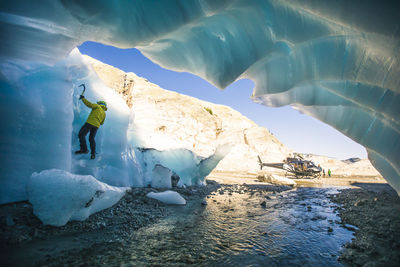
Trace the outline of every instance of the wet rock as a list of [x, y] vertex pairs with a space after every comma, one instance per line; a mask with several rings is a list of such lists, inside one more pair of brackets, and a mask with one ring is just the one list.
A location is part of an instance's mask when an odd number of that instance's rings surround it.
[[400, 260], [400, 218], [398, 215], [400, 212], [400, 199], [396, 192], [387, 185], [376, 185], [374, 191], [363, 189], [346, 189], [331, 197], [332, 201], [340, 205], [335, 208], [338, 212], [342, 220], [343, 227], [356, 232], [355, 237], [351, 242], [346, 244], [343, 253], [338, 259], [352, 266], [363, 266], [395, 266]]
[[[115, 206], [92, 215], [84, 222], [71, 222], [62, 228], [48, 227], [44, 226], [33, 216], [31, 207], [28, 202], [26, 209], [13, 219], [18, 226], [20, 221], [29, 222], [26, 230], [22, 230], [27, 236], [21, 234], [16, 236], [26, 239], [18, 243], [25, 243], [33, 233], [33, 239], [40, 239], [45, 240], [56, 239], [60, 236], [67, 235], [72, 236], [79, 235], [79, 240], [75, 242], [89, 246], [87, 250], [77, 247], [72, 250], [64, 251], [55, 255], [56, 250], [49, 252], [49, 257], [38, 265], [48, 265], [57, 266], [69, 264], [74, 266], [95, 265], [99, 263], [98, 255], [103, 255], [102, 262], [108, 258], [118, 260], [119, 254], [129, 254], [129, 247], [124, 247], [124, 243], [115, 243], [121, 240], [131, 242], [133, 235], [137, 234], [136, 230], [148, 226], [169, 215], [169, 209], [166, 205], [145, 197], [146, 193], [159, 191], [152, 188], [133, 188]], [[255, 196], [253, 200], [256, 206], [257, 213], [246, 215], [250, 217], [257, 217], [262, 209], [258, 205], [267, 206], [268, 198], [262, 198], [272, 190], [287, 190], [284, 188], [270, 187], [232, 186], [222, 186], [207, 181], [207, 186], [197, 187], [176, 188], [175, 190], [198, 205], [203, 201], [208, 201], [207, 197], [217, 191], [215, 199], [211, 196], [209, 201], [217, 202], [218, 206], [229, 218], [238, 212], [233, 209], [234, 205], [227, 202], [232, 200], [232, 204], [237, 200], [233, 197], [219, 196], [221, 190], [225, 194], [241, 192], [253, 192]], [[183, 261], [178, 263], [183, 264], [185, 257], [191, 253], [190, 248], [182, 256]], [[154, 255], [157, 256], [157, 250], [161, 250], [165, 246], [159, 246], [154, 249]], [[200, 216], [205, 213], [203, 208], [196, 212]], [[231, 243], [221, 245], [228, 248]], [[179, 241], [179, 235], [173, 239]], [[119, 251], [112, 256], [112, 251]], [[38, 229], [35, 236], [34, 228]], [[219, 203], [217, 199], [224, 199]], [[5, 218], [1, 222], [5, 225]], [[191, 224], [190, 228], [197, 227]], [[148, 265], [157, 265], [153, 262]], [[18, 210], [22, 205], [18, 204]], [[195, 263], [199, 263], [197, 257]], [[259, 203], [265, 199], [264, 203]], [[96, 233], [91, 235], [88, 233]]]
[[9, 226], [14, 226], [15, 224], [15, 223], [11, 215], [7, 215], [6, 218], [6, 225]]

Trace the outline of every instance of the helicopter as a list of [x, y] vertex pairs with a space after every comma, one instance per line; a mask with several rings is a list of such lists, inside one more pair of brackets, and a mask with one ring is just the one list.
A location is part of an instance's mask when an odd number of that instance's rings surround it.
[[315, 163], [309, 160], [305, 160], [302, 155], [299, 154], [295, 152], [293, 157], [288, 157], [281, 163], [263, 163], [259, 155], [258, 158], [260, 166], [261, 171], [263, 167], [271, 167], [286, 170], [286, 176], [293, 175], [297, 178], [304, 178], [308, 177], [312, 178], [316, 178], [321, 176], [322, 169], [320, 166], [316, 166]]

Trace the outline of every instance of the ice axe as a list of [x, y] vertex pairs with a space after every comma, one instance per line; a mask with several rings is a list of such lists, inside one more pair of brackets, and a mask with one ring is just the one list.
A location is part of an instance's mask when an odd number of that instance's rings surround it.
[[81, 87], [82, 85], [83, 88], [83, 92], [82, 90], [81, 96], [83, 96], [86, 89], [85, 85], [84, 84], [82, 84], [78, 86]]

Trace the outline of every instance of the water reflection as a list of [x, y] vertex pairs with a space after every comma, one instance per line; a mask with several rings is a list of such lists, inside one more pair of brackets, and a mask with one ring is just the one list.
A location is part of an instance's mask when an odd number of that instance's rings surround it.
[[[333, 189], [301, 188], [279, 193], [233, 192], [226, 188], [222, 188], [224, 194], [215, 193], [207, 199], [208, 205], [203, 207], [200, 200], [190, 202], [184, 207], [170, 207], [172, 215], [156, 224], [138, 231], [134, 236], [129, 246], [129, 259], [119, 259], [124, 262], [136, 265], [161, 264], [201, 265], [250, 266], [268, 266], [299, 265], [314, 266], [318, 265], [341, 266], [337, 259], [341, 246], [352, 238], [352, 233], [338, 224], [339, 219], [334, 212], [334, 204], [329, 201], [327, 195]], [[261, 201], [265, 201], [265, 206], [260, 205]]]

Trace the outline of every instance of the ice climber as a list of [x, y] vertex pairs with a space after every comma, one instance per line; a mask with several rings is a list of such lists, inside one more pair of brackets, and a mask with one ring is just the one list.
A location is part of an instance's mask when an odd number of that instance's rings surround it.
[[89, 152], [86, 143], [86, 136], [90, 131], [89, 138], [91, 153], [91, 159], [95, 159], [96, 149], [95, 136], [99, 127], [104, 123], [106, 117], [107, 105], [105, 101], [98, 101], [97, 104], [92, 103], [86, 99], [82, 94], [79, 99], [81, 99], [84, 104], [88, 107], [92, 109], [85, 123], [81, 128], [78, 135], [80, 143], [80, 150], [76, 151], [75, 154], [86, 154]]

